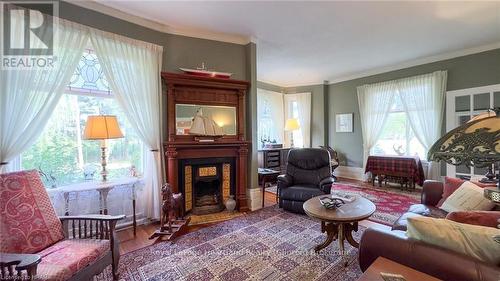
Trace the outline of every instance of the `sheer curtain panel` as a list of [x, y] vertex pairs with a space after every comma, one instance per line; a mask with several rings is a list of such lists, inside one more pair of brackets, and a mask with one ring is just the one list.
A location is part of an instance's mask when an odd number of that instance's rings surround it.
[[[88, 32], [79, 25], [63, 20], [58, 18], [54, 27], [54, 62], [53, 67], [22, 69], [0, 69], [0, 164], [0, 172], [6, 172], [11, 169], [12, 165], [6, 165], [17, 157], [33, 143], [42, 132], [71, 77], [81, 57], [84, 47], [88, 41]], [[24, 25], [24, 19], [13, 14], [11, 26], [15, 31], [11, 33], [11, 40], [20, 42], [24, 39], [22, 29]]]
[[388, 115], [390, 108], [393, 103], [396, 92], [396, 85], [392, 82], [384, 82], [375, 84], [359, 86], [357, 90], [363, 141], [363, 169], [365, 167], [370, 151], [379, 138]]
[[299, 122], [300, 124], [304, 147], [311, 147], [311, 93], [298, 93], [297, 96], [297, 102], [299, 114]]
[[[403, 79], [397, 80], [398, 89], [404, 109], [407, 115], [411, 127], [417, 138], [427, 151], [441, 135], [446, 87], [447, 75], [447, 71], [437, 71], [432, 73]], [[428, 167], [428, 179], [438, 180], [440, 176], [440, 163], [430, 161]]]
[[161, 112], [160, 108], [161, 102], [161, 82], [160, 78], [163, 48], [157, 45], [132, 39], [114, 34], [101, 31], [94, 29], [90, 30], [91, 41], [94, 46], [112, 90], [115, 94], [116, 98], [129, 120], [148, 149], [144, 157], [144, 172], [145, 190], [144, 195], [147, 217], [157, 220], [160, 216], [160, 190], [162, 183], [161, 140]]

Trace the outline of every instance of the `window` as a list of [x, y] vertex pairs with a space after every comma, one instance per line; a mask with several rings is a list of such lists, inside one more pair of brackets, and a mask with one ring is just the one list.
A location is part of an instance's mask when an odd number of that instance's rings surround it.
[[[302, 133], [302, 125], [301, 128], [292, 132], [293, 138], [294, 147], [304, 147], [304, 145]], [[289, 106], [290, 109], [288, 118], [294, 118], [300, 121], [299, 116], [298, 101], [296, 100], [291, 100]]]
[[411, 127], [406, 114], [403, 109], [403, 107], [399, 94], [394, 98], [394, 102], [388, 115], [387, 120], [383, 128], [380, 137], [370, 153], [376, 155], [395, 155], [418, 156], [422, 159], [426, 159], [426, 152], [424, 147], [416, 137]]
[[257, 102], [258, 134], [258, 139], [260, 143], [271, 142], [282, 143], [284, 139], [283, 134], [284, 119], [283, 98], [283, 94], [281, 93], [259, 89], [257, 89]]
[[[42, 134], [32, 147], [21, 155], [21, 169], [39, 169], [47, 176], [42, 176], [46, 186], [61, 185], [84, 181], [84, 171], [97, 171], [93, 179], [99, 179], [100, 163], [100, 141], [83, 140], [82, 135], [88, 115], [107, 114], [116, 115], [120, 124], [121, 129], [125, 137], [108, 141], [108, 163], [107, 167], [110, 178], [128, 175], [133, 164], [138, 171], [142, 170], [142, 157], [143, 147], [142, 143], [129, 123], [109, 87], [96, 55], [92, 50], [86, 50], [73, 76], [65, 94], [61, 98]], [[56, 181], [51, 180], [52, 176]]]

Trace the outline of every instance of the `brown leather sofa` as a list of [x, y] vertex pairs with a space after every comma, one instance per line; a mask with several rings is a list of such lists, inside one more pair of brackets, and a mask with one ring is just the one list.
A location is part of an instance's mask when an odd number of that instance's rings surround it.
[[406, 231], [407, 219], [408, 217], [421, 216], [427, 216], [437, 218], [445, 218], [448, 213], [445, 211], [437, 207], [436, 206], [442, 197], [444, 187], [442, 182], [436, 181], [426, 180], [424, 183], [422, 192], [421, 197], [421, 204], [415, 204], [410, 207], [407, 212], [397, 219], [393, 226], [392, 225], [392, 230], [401, 230]]
[[436, 206], [442, 196], [443, 190], [443, 183], [435, 181], [426, 181], [424, 184], [421, 199], [421, 204], [417, 204], [410, 207], [407, 213], [403, 214], [395, 223], [392, 231], [376, 229], [371, 228], [366, 230], [363, 235], [360, 242], [358, 259], [362, 271], [364, 271], [379, 257], [384, 257], [433, 276], [442, 280], [465, 281], [500, 281], [500, 265], [494, 265], [485, 263], [468, 256], [433, 245], [410, 239], [405, 235], [407, 217], [423, 215], [433, 217], [442, 218], [446, 217], [447, 213]]
[[399, 263], [443, 280], [458, 281], [496, 281], [500, 280], [500, 267], [482, 262], [471, 257], [449, 250], [436, 246], [407, 238], [405, 232], [397, 231], [382, 230], [370, 228], [365, 231], [360, 242], [358, 257], [361, 270], [364, 271], [379, 257], [384, 257]]

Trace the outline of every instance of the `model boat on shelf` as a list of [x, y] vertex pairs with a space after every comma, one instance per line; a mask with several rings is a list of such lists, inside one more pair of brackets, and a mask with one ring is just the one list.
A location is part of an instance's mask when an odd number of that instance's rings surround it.
[[183, 72], [187, 74], [201, 76], [208, 77], [223, 78], [227, 79], [231, 77], [232, 73], [213, 71], [209, 70], [205, 65], [205, 63], [202, 63], [201, 67], [197, 67], [196, 69], [186, 68], [180, 68]]

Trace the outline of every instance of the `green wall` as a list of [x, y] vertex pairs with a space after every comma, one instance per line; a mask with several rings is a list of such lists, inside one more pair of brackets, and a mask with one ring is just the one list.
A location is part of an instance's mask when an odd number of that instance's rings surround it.
[[[203, 61], [211, 69], [233, 73], [232, 79], [247, 80], [252, 83], [252, 87], [248, 93], [246, 102], [247, 102], [248, 119], [247, 136], [249, 140], [253, 140], [252, 130], [256, 123], [256, 46], [252, 43], [244, 45], [223, 42], [164, 33], [88, 9], [60, 0], [59, 11], [59, 17], [98, 29], [163, 46], [163, 58], [162, 71], [179, 72], [179, 67], [198, 67]], [[249, 156], [249, 166], [256, 168], [249, 171], [249, 187], [257, 188], [257, 155], [256, 151], [251, 150]], [[166, 126], [167, 122], [167, 114], [163, 109], [164, 139], [167, 134]], [[163, 95], [163, 108], [166, 108], [166, 96]]]
[[[455, 90], [496, 84], [500, 84], [500, 49], [496, 49], [489, 51], [465, 56], [421, 65], [366, 77], [332, 84], [329, 85], [328, 94], [328, 100], [329, 145], [335, 148], [341, 155], [342, 165], [358, 167], [362, 167], [362, 161], [363, 157], [361, 125], [360, 121], [356, 87], [361, 85], [380, 82], [428, 73], [439, 70], [448, 70], [447, 90]], [[340, 113], [354, 113], [354, 133], [335, 133], [335, 114]], [[313, 106], [313, 111], [316, 110]]]

